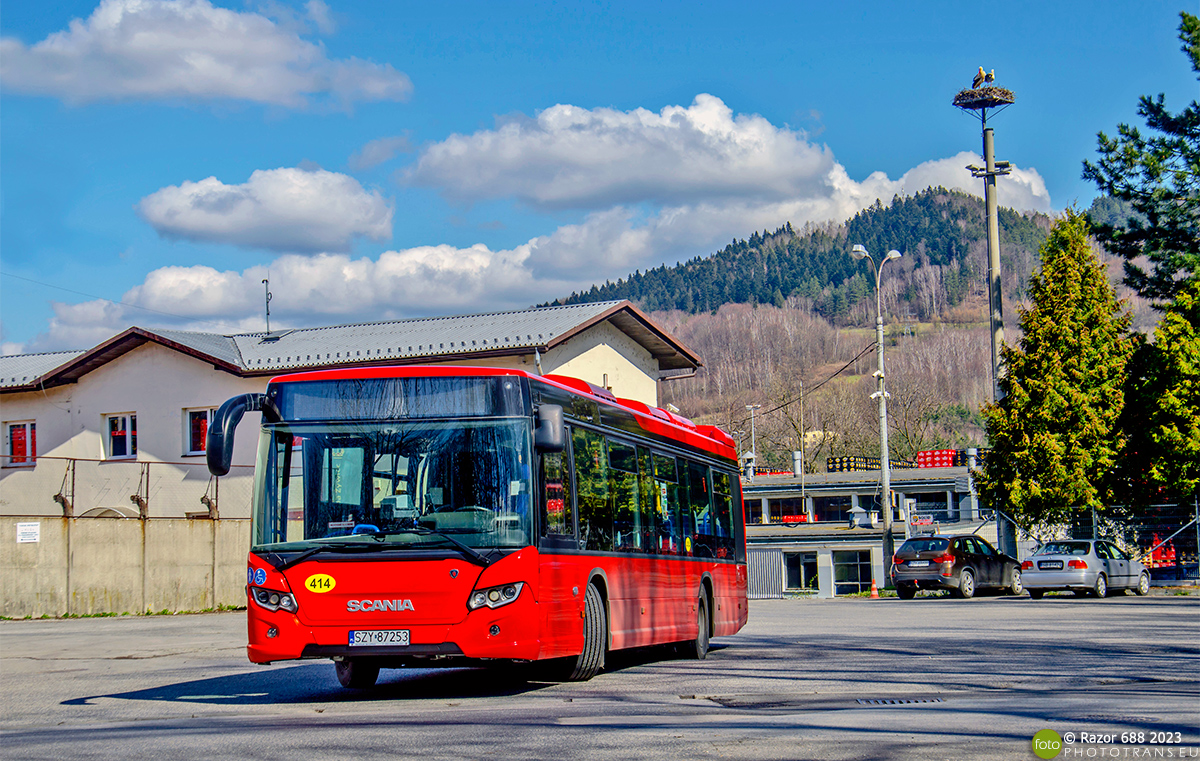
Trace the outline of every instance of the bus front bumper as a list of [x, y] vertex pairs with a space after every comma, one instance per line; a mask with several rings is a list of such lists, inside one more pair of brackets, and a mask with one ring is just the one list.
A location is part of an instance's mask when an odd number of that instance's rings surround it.
[[[374, 616], [369, 620], [347, 625], [343, 622], [333, 625], [308, 625], [295, 614], [258, 610], [252, 600], [248, 609], [248, 657], [251, 662], [263, 664], [277, 661], [310, 658], [380, 657], [402, 661], [447, 658], [535, 660], [541, 649], [538, 606], [529, 595], [524, 595], [515, 602], [497, 609], [483, 608], [470, 612], [458, 623], [408, 625], [400, 616], [386, 621]], [[349, 645], [350, 631], [408, 631], [409, 645]]]

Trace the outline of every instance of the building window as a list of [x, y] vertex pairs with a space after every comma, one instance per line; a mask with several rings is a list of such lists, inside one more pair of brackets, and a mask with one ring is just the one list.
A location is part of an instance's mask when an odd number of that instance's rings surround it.
[[848, 520], [852, 503], [851, 497], [846, 495], [827, 497], [813, 497], [813, 511], [815, 520], [822, 522], [844, 522]]
[[869, 550], [859, 551], [833, 551], [832, 556], [834, 566], [835, 594], [840, 595], [852, 594], [870, 590], [872, 579], [871, 554]]
[[806, 500], [801, 498], [768, 499], [770, 523], [780, 523], [791, 524], [808, 522]]
[[106, 416], [106, 425], [108, 449], [107, 455], [109, 459], [135, 458], [137, 454], [137, 444], [136, 413], [124, 413]]
[[744, 513], [744, 519], [746, 524], [761, 524], [762, 520], [762, 499], [746, 499], [743, 501]]
[[787, 575], [786, 590], [796, 592], [814, 592], [818, 590], [818, 571], [817, 554], [813, 551], [803, 553], [785, 553], [784, 557]]
[[184, 410], [184, 455], [205, 455], [208, 428], [216, 412], [216, 408], [203, 408]]
[[36, 454], [36, 424], [30, 421], [4, 423], [7, 456], [5, 464], [15, 466], [29, 466], [35, 464]]

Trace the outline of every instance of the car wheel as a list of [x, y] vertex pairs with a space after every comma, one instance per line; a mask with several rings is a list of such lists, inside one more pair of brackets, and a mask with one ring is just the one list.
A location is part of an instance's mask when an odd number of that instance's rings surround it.
[[1141, 596], [1145, 596], [1149, 594], [1150, 590], [1150, 581], [1148, 573], [1143, 572], [1139, 577], [1138, 583], [1134, 590], [1136, 595]]
[[1030, 598], [1034, 600], [1041, 600], [1044, 594], [1043, 590], [1033, 589], [1028, 590]]
[[1097, 598], [1103, 598], [1107, 596], [1108, 592], [1108, 587], [1107, 580], [1104, 574], [1099, 574], [1093, 587], [1092, 592]]
[[909, 600], [914, 598], [916, 593], [916, 588], [905, 585], [896, 586], [896, 592], [898, 597], [903, 600]]
[[1022, 578], [1020, 568], [1014, 567], [1012, 571], [1008, 588], [1009, 593], [1013, 595], [1019, 595], [1023, 592]]
[[960, 575], [960, 581], [958, 589], [958, 597], [965, 599], [969, 599], [973, 597], [975, 593], [975, 581], [973, 572], [968, 569], [963, 569]]
[[346, 659], [335, 662], [335, 670], [339, 682], [344, 688], [363, 689], [373, 687], [377, 680], [380, 669], [378, 663], [362, 659]]

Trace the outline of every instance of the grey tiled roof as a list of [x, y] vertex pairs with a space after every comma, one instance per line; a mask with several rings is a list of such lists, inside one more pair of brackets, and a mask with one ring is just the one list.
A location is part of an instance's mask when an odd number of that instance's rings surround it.
[[547, 347], [625, 302], [612, 301], [587, 304], [549, 307], [515, 311], [297, 329], [229, 335], [173, 330], [133, 328], [90, 350], [0, 357], [0, 389], [28, 387], [41, 377], [55, 371], [45, 382], [71, 382], [133, 347], [151, 340], [174, 345], [192, 354], [218, 361], [249, 374], [254, 374], [361, 363], [408, 362], [513, 352], [529, 353], [534, 347]]
[[62, 351], [58, 352], [4, 356], [0, 357], [0, 388], [19, 386], [35, 381], [40, 376], [77, 356], [84, 353], [83, 351]]
[[152, 332], [170, 341], [186, 346], [235, 366], [242, 366], [242, 361], [233, 337], [217, 334], [155, 329]]
[[493, 313], [299, 329], [231, 336], [240, 353], [244, 367], [249, 371], [316, 367], [354, 362], [377, 362], [390, 359], [405, 360], [438, 357], [452, 359], [457, 355], [545, 346], [554, 339], [605, 312], [621, 302], [611, 301], [587, 304]]

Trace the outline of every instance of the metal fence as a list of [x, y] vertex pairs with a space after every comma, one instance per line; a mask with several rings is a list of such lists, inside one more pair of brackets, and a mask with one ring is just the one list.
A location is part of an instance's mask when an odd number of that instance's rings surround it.
[[27, 463], [11, 464], [5, 459], [0, 474], [0, 515], [54, 515], [69, 518], [105, 517], [110, 518], [249, 518], [253, 479], [253, 466], [233, 466], [229, 475], [220, 478], [210, 475], [204, 461], [176, 462], [39, 457]]
[[1159, 504], [1137, 509], [1115, 506], [1100, 509], [1078, 508], [1072, 511], [1070, 523], [1039, 531], [1029, 531], [1019, 528], [1018, 534], [1029, 540], [1036, 540], [1032, 546], [1053, 539], [1106, 539], [1119, 546], [1149, 568], [1154, 581], [1197, 581], [1200, 567], [1200, 501]]
[[783, 552], [778, 549], [748, 549], [748, 598], [753, 599], [782, 599], [784, 586], [783, 569]]
[[211, 477], [203, 460], [176, 462], [40, 457], [26, 461], [4, 461], [0, 473], [0, 616], [76, 615], [191, 610], [243, 604], [253, 468], [241, 465], [222, 478]]

